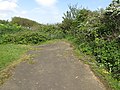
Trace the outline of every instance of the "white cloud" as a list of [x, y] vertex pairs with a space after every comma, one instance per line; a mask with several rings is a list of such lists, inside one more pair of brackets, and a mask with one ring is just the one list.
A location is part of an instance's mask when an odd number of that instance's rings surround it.
[[57, 4], [58, 0], [35, 0], [39, 5], [39, 7], [35, 8], [30, 12], [35, 14], [34, 15], [30, 14], [28, 14], [32, 17], [34, 17], [34, 19], [41, 23], [45, 23], [43, 24], [48, 23], [56, 23], [62, 21], [62, 19], [61, 15], [62, 15], [58, 8], [56, 4]]
[[63, 13], [60, 12], [57, 6], [53, 5], [55, 6], [49, 7], [40, 6], [36, 8], [35, 8], [30, 12], [29, 13], [29, 17], [32, 18], [38, 22], [46, 24], [49, 23], [54, 23], [61, 22], [62, 21], [62, 17], [61, 17]]
[[12, 15], [16, 13], [18, 11], [16, 9], [18, 8], [17, 1], [19, 0], [0, 0], [0, 19], [6, 19], [4, 20], [9, 19], [10, 19]]
[[26, 10], [21, 8], [23, 7], [19, 7], [18, 1], [20, 0], [0, 0], [0, 19], [9, 20], [11, 20], [11, 17], [18, 16], [31, 19], [41, 23], [47, 24], [45, 23], [53, 23], [60, 22], [62, 20], [61, 15], [62, 17], [62, 13], [61, 13], [56, 5], [56, 4], [58, 0], [33, 0], [38, 2], [37, 3], [39, 4], [39, 6], [35, 8], [35, 7], [31, 10]]
[[27, 11], [21, 11], [21, 14], [25, 15], [26, 13], [27, 15]]
[[6, 19], [4, 20], [8, 19], [12, 19], [10, 18], [18, 15], [21, 16], [19, 15], [23, 16], [27, 13], [26, 12], [25, 10], [20, 10], [18, 4], [17, 5], [18, 1], [19, 0], [0, 0], [0, 19]]
[[27, 14], [28, 16], [28, 12], [23, 10], [22, 11], [14, 13], [12, 16], [12, 17], [16, 16], [21, 17], [26, 17]]
[[6, 15], [8, 14], [0, 13], [0, 17], [4, 18], [4, 17], [8, 16]]
[[18, 7], [17, 2], [17, 0], [0, 0], [0, 11], [10, 11], [14, 12], [17, 7]]
[[36, 0], [36, 2], [40, 5], [49, 7], [54, 6], [57, 2], [57, 0]]

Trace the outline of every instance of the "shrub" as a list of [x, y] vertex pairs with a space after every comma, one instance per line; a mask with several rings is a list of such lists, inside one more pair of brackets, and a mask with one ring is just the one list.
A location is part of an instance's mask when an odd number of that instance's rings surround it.
[[2, 36], [2, 40], [1, 43], [5, 43], [5, 44], [9, 43], [22, 44], [38, 44], [44, 41], [49, 40], [48, 36], [44, 34], [44, 35], [38, 32], [28, 31], [24, 31], [26, 32], [20, 32], [13, 34], [6, 34]]

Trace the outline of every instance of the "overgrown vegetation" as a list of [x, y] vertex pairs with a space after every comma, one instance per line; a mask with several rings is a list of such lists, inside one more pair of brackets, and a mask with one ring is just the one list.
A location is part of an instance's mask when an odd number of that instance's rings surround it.
[[[96, 61], [98, 66], [106, 69], [106, 70], [109, 74], [109, 76], [114, 78], [115, 82], [117, 82], [116, 87], [115, 85], [114, 89], [119, 90], [120, 88], [120, 84], [119, 86], [120, 80], [120, 0], [113, 0], [111, 4], [105, 9], [101, 9], [94, 11], [89, 10], [85, 8], [79, 8], [78, 9], [76, 5], [72, 6], [69, 6], [69, 10], [65, 13], [64, 14], [62, 23], [58, 24], [50, 25], [44, 25], [28, 19], [18, 17], [14, 17], [11, 22], [6, 21], [4, 20], [0, 20], [0, 43], [3, 48], [4, 45], [11, 44], [39, 44], [48, 40], [59, 39], [66, 38], [73, 42], [79, 51], [89, 55], [95, 56]], [[11, 46], [8, 45], [10, 48]]]
[[94, 55], [99, 66], [101, 67], [105, 67], [106, 69], [110, 74], [113, 78], [118, 80], [117, 88], [116, 90], [120, 89], [119, 80], [120, 82], [120, 0], [113, 0], [111, 4], [104, 10], [105, 9], [101, 9], [96, 11], [91, 11], [87, 9], [83, 8], [80, 8], [80, 9], [75, 6], [69, 6], [69, 11], [68, 11], [64, 14], [63, 21], [61, 27], [62, 28], [69, 39], [75, 43], [77, 48], [81, 51], [85, 53], [90, 55]]
[[[28, 50], [29, 46], [29, 45], [40, 44], [46, 41], [54, 39], [59, 39], [63, 37], [63, 33], [62, 30], [58, 30], [58, 26], [56, 25], [42, 25], [37, 23], [37, 22], [27, 19], [18, 17], [14, 17], [12, 21], [10, 22], [4, 20], [0, 20], [0, 71], [3, 70], [3, 69], [14, 61], [20, 58], [20, 56], [21, 56]], [[27, 25], [21, 25], [24, 24], [24, 23], [21, 22], [27, 22], [25, 23]]]

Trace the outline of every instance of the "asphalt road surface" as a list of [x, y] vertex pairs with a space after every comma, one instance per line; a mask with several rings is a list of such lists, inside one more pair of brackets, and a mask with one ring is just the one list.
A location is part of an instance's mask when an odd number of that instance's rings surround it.
[[70, 47], [70, 44], [66, 42], [60, 41], [58, 42], [44, 45], [36, 46], [36, 50], [32, 50], [27, 53], [33, 55], [33, 59], [28, 62], [23, 62], [17, 66], [13, 72], [13, 76], [11, 76], [1, 87], [0, 85], [0, 90], [106, 90], [106, 88], [104, 86], [97, 78], [90, 69], [88, 65], [86, 65], [79, 60], [78, 59], [73, 53], [72, 47]]

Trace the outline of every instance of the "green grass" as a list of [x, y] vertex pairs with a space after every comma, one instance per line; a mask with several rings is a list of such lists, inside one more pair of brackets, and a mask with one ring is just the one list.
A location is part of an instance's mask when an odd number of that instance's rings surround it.
[[29, 48], [29, 46], [25, 45], [18, 45], [10, 44], [6, 44], [4, 45], [0, 45], [0, 72], [2, 70], [16, 60], [18, 60], [21, 56], [22, 58], [22, 56]]

